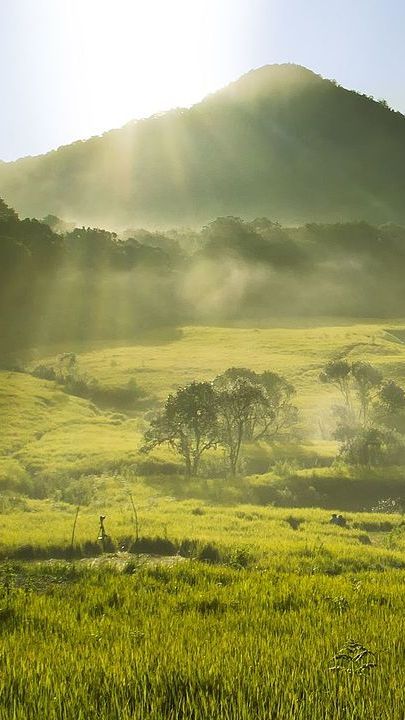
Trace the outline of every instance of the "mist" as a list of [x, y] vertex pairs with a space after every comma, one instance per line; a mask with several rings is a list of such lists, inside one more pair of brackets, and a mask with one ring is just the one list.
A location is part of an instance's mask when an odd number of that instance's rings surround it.
[[129, 230], [121, 234], [96, 228], [74, 228], [53, 216], [52, 226], [63, 230], [56, 233], [46, 222], [22, 220], [3, 203], [2, 236], [2, 308], [3, 354], [8, 355], [42, 345], [100, 340], [135, 341], [153, 328], [173, 328], [187, 324], [264, 323], [274, 318], [355, 317], [397, 317], [404, 313], [405, 301], [401, 269], [405, 251], [405, 228], [391, 225], [377, 227], [364, 223], [324, 225], [314, 224], [289, 228], [264, 218], [248, 221], [233, 217], [218, 218], [199, 230], [174, 229], [162, 232], [139, 229]]

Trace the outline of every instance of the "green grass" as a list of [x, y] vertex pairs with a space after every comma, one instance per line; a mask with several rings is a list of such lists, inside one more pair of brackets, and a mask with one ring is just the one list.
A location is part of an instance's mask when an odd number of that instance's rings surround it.
[[[334, 389], [319, 383], [318, 376], [322, 365], [338, 354], [347, 352], [349, 357], [366, 359], [381, 367], [387, 376], [402, 381], [405, 374], [405, 345], [395, 341], [394, 332], [403, 333], [404, 324], [374, 322], [357, 324], [329, 320], [311, 327], [239, 328], [184, 328], [177, 339], [157, 343], [98, 349], [78, 354], [79, 369], [106, 387], [125, 387], [132, 378], [149, 397], [161, 401], [180, 385], [195, 379], [211, 379], [230, 366], [246, 366], [258, 371], [271, 369], [281, 373], [294, 383], [297, 389], [296, 402], [301, 412], [301, 425], [304, 433], [321, 455], [333, 455], [337, 446], [322, 438], [322, 427], [337, 396]], [[52, 383], [36, 379], [24, 374], [0, 372], [0, 422], [3, 429], [0, 439], [0, 454], [13, 458], [25, 469], [50, 473], [62, 471], [85, 472], [105, 465], [110, 467], [132, 458], [140, 440], [142, 425], [117, 414], [98, 411], [90, 402], [68, 396]], [[33, 363], [53, 360], [44, 356]], [[384, 332], [388, 326], [391, 334]]]
[[6, 474], [14, 477], [16, 472], [41, 473], [49, 475], [60, 473], [84, 473], [107, 468], [122, 463], [124, 459], [130, 462], [140, 441], [139, 422], [116, 413], [101, 412], [88, 401], [68, 395], [52, 382], [39, 380], [27, 374], [2, 372], [0, 376], [0, 425], [2, 429], [0, 441], [0, 478]]
[[[265, 472], [274, 460], [295, 459], [305, 467], [330, 464], [337, 451], [337, 444], [328, 439], [329, 411], [337, 396], [335, 390], [318, 382], [319, 370], [329, 359], [343, 353], [350, 357], [367, 359], [382, 368], [386, 376], [403, 382], [405, 367], [405, 346], [400, 339], [405, 327], [403, 323], [371, 321], [363, 324], [325, 320], [305, 328], [286, 321], [286, 327], [258, 328], [185, 328], [175, 336], [125, 347], [98, 348], [78, 353], [78, 369], [107, 388], [124, 387], [133, 379], [150, 400], [161, 401], [180, 385], [195, 379], [210, 379], [230, 366], [247, 366], [257, 371], [271, 369], [283, 373], [297, 388], [296, 403], [300, 410], [301, 448], [251, 448], [246, 452], [248, 473]], [[0, 372], [0, 481], [5, 478], [10, 484], [25, 476], [67, 477], [97, 473], [132, 464], [140, 459], [138, 453], [145, 425], [140, 409], [135, 409], [130, 418], [118, 412], [99, 409], [86, 400], [67, 395], [59, 386], [23, 373]], [[180, 462], [168, 450], [161, 450], [153, 455], [164, 463]], [[56, 361], [44, 352], [31, 365]], [[211, 474], [218, 474], [215, 465], [221, 457], [211, 453], [213, 468]]]
[[[366, 513], [344, 513], [350, 527], [343, 529], [329, 524], [331, 512], [319, 509], [293, 509], [209, 502], [193, 499], [177, 500], [172, 496], [164, 494], [164, 486], [159, 491], [142, 481], [132, 481], [119, 475], [95, 478], [95, 495], [90, 505], [81, 508], [77, 523], [75, 541], [79, 545], [98, 539], [98, 515], [105, 514], [107, 531], [119, 547], [120, 539], [134, 536], [133, 512], [129, 496], [130, 490], [137, 509], [140, 535], [148, 537], [167, 537], [177, 545], [186, 538], [196, 540], [200, 546], [210, 542], [221, 549], [227, 558], [237, 549], [248, 550], [256, 564], [268, 568], [283, 568], [287, 562], [290, 569], [296, 572], [314, 572], [319, 565], [319, 571], [343, 572], [347, 569], [353, 570], [405, 566], [405, 526], [400, 525], [401, 516]], [[15, 547], [29, 545], [40, 547], [69, 547], [75, 511], [75, 506], [55, 500], [26, 500], [25, 509], [1, 515], [0, 557], [7, 557]], [[292, 516], [300, 520], [299, 529], [294, 531], [287, 520]], [[362, 544], [365, 528], [369, 528], [369, 545]], [[380, 532], [381, 521], [389, 524], [391, 532]]]
[[[258, 570], [238, 570], [186, 561], [173, 568], [148, 566], [120, 575], [108, 570], [88, 571], [81, 567], [8, 565], [0, 570], [0, 585], [8, 590], [1, 609], [2, 631], [0, 638], [0, 720], [26, 720], [37, 716], [53, 720], [163, 720], [266, 720], [270, 718], [288, 720], [403, 719], [403, 689], [405, 682], [403, 634], [404, 599], [402, 574], [391, 569], [377, 584], [376, 574], [368, 572], [338, 577], [290, 575]], [[375, 654], [375, 667], [363, 675], [332, 671], [335, 655], [348, 639], [355, 639]]]
[[[317, 509], [286, 509], [245, 505], [219, 505], [152, 494], [151, 486], [116, 475], [99, 478], [93, 505], [79, 511], [75, 542], [78, 547], [98, 537], [98, 514], [106, 514], [106, 528], [117, 544], [120, 537], [135, 535], [128, 489], [133, 493], [142, 537], [166, 536], [176, 544], [187, 538], [218, 548], [222, 562], [212, 565], [187, 559], [171, 564], [152, 557], [145, 561], [135, 555], [126, 567], [112, 559], [89, 566], [88, 561], [20, 564], [3, 559], [19, 546], [30, 544], [46, 551], [69, 546], [75, 508], [53, 500], [27, 500], [25, 510], [1, 516], [0, 573], [0, 720], [23, 720], [41, 716], [50, 720], [133, 720], [188, 719], [201, 720], [284, 718], [288, 720], [403, 719], [404, 653], [403, 639], [405, 547], [405, 527], [400, 516], [347, 512], [348, 529], [329, 524], [330, 513]], [[330, 670], [336, 663], [334, 656], [349, 638], [357, 641], [375, 654], [376, 667], [362, 675]], [[291, 519], [299, 520], [298, 530], [291, 527]], [[390, 530], [380, 530], [383, 521]]]
[[[168, 465], [174, 458], [166, 451], [159, 452], [161, 467], [144, 465], [144, 476], [136, 478], [125, 469], [138, 460], [144, 420], [138, 410], [128, 416], [94, 407], [90, 402], [65, 394], [57, 385], [19, 373], [0, 373], [0, 478], [4, 490], [0, 507], [0, 720], [96, 720], [404, 720], [403, 691], [405, 684], [403, 625], [404, 612], [405, 528], [401, 515], [345, 512], [348, 528], [330, 525], [330, 511], [313, 508], [288, 508], [254, 505], [254, 485], [278, 482], [295, 472], [297, 482], [328, 485], [346, 482], [353, 488], [369, 487], [381, 477], [358, 477], [354, 471], [343, 478], [330, 464], [337, 447], [323, 438], [320, 425], [335, 397], [334, 390], [318, 383], [320, 366], [343, 350], [379, 365], [389, 377], [402, 381], [405, 367], [405, 346], [385, 334], [384, 326], [395, 330], [394, 322], [293, 327], [267, 329], [185, 328], [180, 338], [165, 343], [96, 350], [79, 354], [79, 367], [107, 387], [124, 387], [132, 377], [151, 396], [163, 399], [170, 391], [192, 379], [211, 378], [231, 365], [279, 371], [295, 384], [306, 437], [296, 446], [246, 448], [246, 463], [277, 462], [272, 471], [231, 483], [213, 472], [188, 484]], [[208, 546], [217, 550], [216, 564], [203, 563], [194, 558], [175, 561], [134, 556], [123, 572], [128, 555], [95, 561], [16, 563], [15, 556], [51, 557], [68, 554], [76, 507], [61, 500], [64, 489], [78, 476], [93, 489], [91, 502], [79, 510], [74, 547], [78, 555], [97, 543], [99, 514], [106, 515], [106, 529], [117, 547], [135, 536], [129, 490], [138, 511], [140, 535], [146, 539], [167, 538], [177, 550], [187, 539], [197, 557]], [[331, 670], [339, 649], [352, 638], [374, 653], [376, 665], [363, 675]], [[52, 491], [47, 499], [21, 498], [15, 506], [13, 491], [46, 477]], [[398, 470], [384, 470], [387, 483], [396, 483]]]

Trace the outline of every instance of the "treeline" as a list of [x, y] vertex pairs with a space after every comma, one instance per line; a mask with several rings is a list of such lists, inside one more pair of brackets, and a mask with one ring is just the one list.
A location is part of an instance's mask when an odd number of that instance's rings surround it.
[[262, 322], [274, 317], [295, 316], [397, 317], [405, 314], [405, 286], [403, 282], [403, 269], [405, 262], [405, 227], [390, 225], [375, 227], [364, 222], [329, 225], [309, 224], [287, 229], [266, 218], [245, 221], [234, 217], [217, 218], [199, 231], [179, 229], [157, 232], [140, 229], [117, 233], [97, 228], [75, 228], [50, 215], [43, 222], [33, 219], [20, 220], [15, 212], [0, 200], [0, 314], [1, 350], [3, 358], [14, 358], [33, 346], [80, 341], [136, 339], [152, 328], [172, 328], [187, 323]]

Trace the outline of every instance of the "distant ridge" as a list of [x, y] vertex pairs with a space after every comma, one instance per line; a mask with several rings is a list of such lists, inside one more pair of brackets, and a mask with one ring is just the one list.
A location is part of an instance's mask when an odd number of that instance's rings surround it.
[[244, 217], [267, 216], [285, 223], [300, 223], [310, 221], [338, 222], [343, 220], [362, 219], [375, 223], [405, 223], [405, 116], [389, 109], [386, 104], [345, 89], [301, 66], [286, 64], [266, 66], [251, 71], [189, 109], [177, 109], [142, 120], [130, 122], [122, 128], [88, 140], [76, 142], [41, 156], [25, 158], [12, 163], [0, 163], [0, 194], [23, 215], [41, 217], [51, 213], [80, 223], [113, 227], [138, 226], [199, 225], [219, 215], [236, 215]]

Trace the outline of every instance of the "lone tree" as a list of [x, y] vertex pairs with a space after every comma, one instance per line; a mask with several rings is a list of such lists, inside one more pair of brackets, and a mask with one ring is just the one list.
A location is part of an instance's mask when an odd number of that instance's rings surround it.
[[201, 458], [204, 452], [218, 444], [218, 421], [217, 398], [211, 382], [193, 382], [184, 387], [180, 387], [174, 395], [169, 395], [162, 411], [152, 420], [151, 425], [145, 436], [145, 444], [142, 451], [148, 452], [155, 447], [166, 444], [183, 458], [187, 477], [193, 476], [197, 474]]

